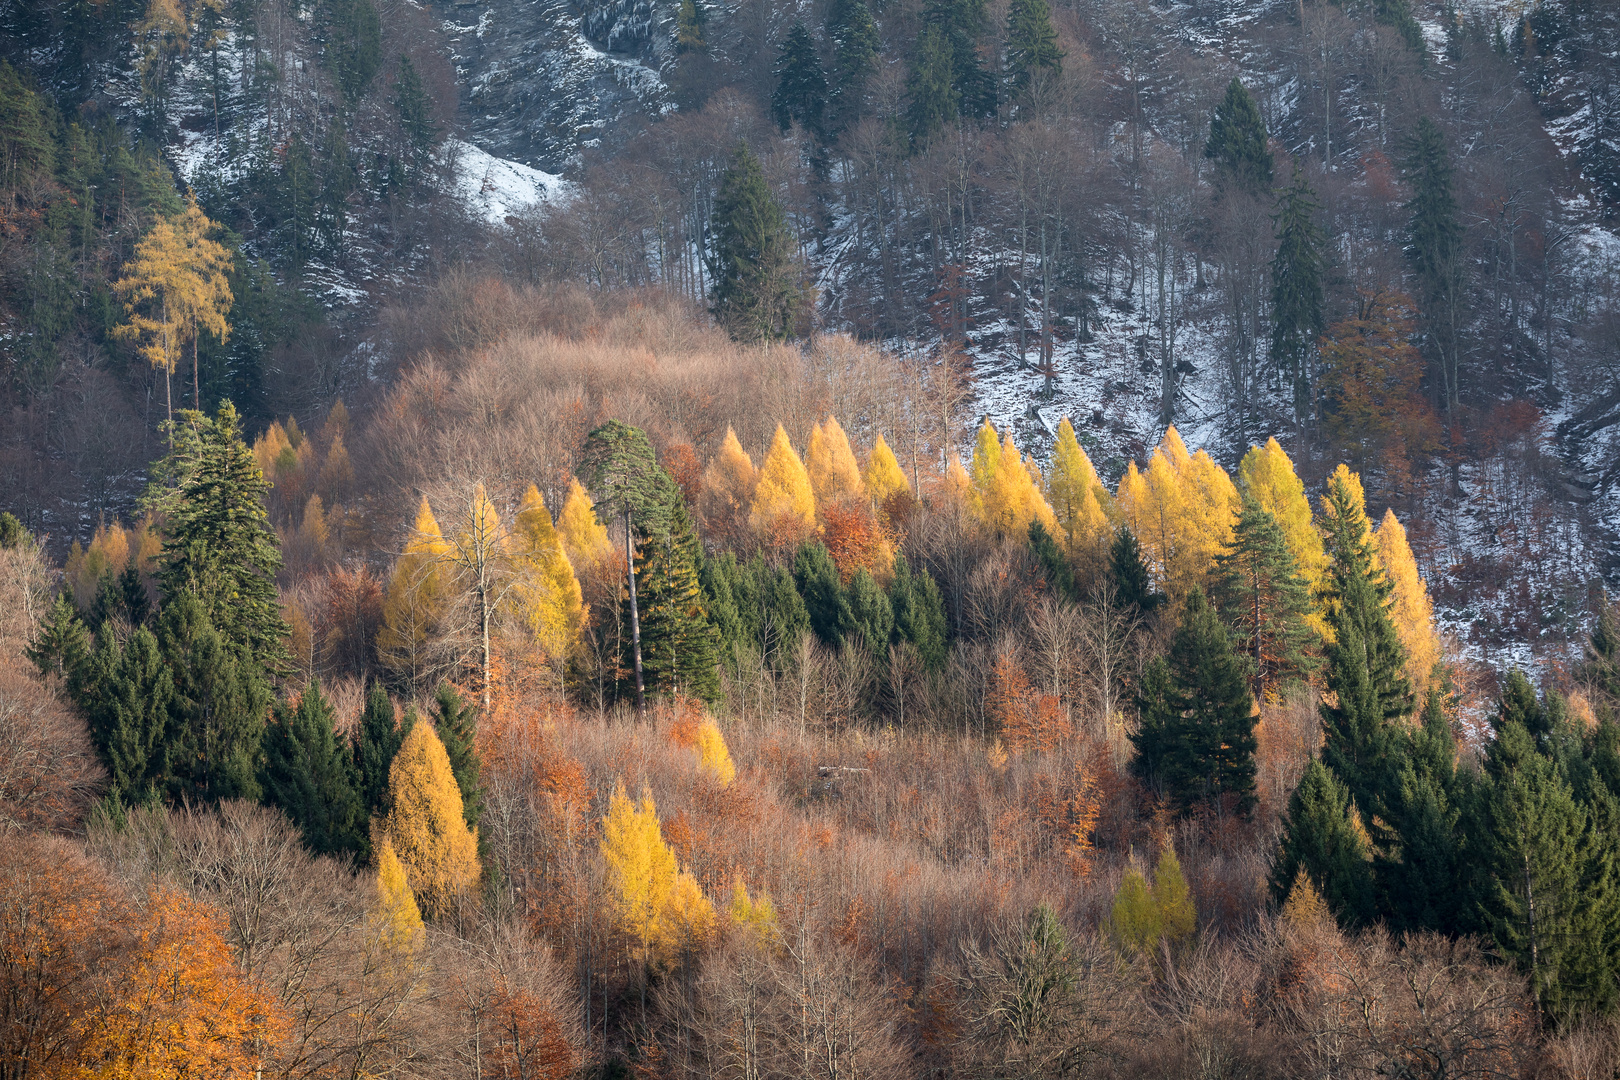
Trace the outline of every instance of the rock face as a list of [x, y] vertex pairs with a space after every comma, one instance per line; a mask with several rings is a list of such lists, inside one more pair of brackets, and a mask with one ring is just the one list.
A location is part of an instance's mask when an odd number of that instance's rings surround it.
[[639, 125], [634, 121], [660, 114], [671, 106], [660, 71], [674, 56], [674, 34], [678, 0], [435, 0], [434, 9], [451, 44], [467, 127], [473, 141], [490, 153], [559, 174], [577, 163], [582, 150], [612, 143]]

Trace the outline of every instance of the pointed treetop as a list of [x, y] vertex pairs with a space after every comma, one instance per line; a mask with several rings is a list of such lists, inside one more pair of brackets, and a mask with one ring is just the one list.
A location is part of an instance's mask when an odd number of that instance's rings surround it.
[[1078, 442], [1072, 423], [1066, 416], [1060, 424], [1054, 445], [1048, 491], [1053, 511], [1067, 538], [1070, 554], [1081, 548], [1096, 548], [1105, 543], [1110, 530], [1108, 509], [1109, 497], [1090, 459]]
[[863, 498], [865, 491], [858, 465], [847, 436], [834, 417], [829, 416], [823, 424], [816, 425], [812, 432], [806, 457], [806, 466], [818, 506]]
[[863, 480], [868, 496], [874, 504], [881, 508], [888, 500], [896, 495], [911, 493], [910, 485], [894, 454], [880, 433], [871, 452]]
[[415, 523], [405, 548], [405, 554], [441, 555], [449, 550], [449, 545], [444, 541], [442, 532], [430, 506], [428, 499], [425, 495], [420, 502]]
[[814, 528], [816, 507], [814, 493], [809, 474], [791, 444], [784, 427], [779, 423], [756, 485], [749, 521], [756, 530], [768, 534], [784, 529], [807, 531]]
[[1293, 463], [1274, 437], [1264, 447], [1253, 446], [1240, 463], [1239, 478], [1244, 493], [1253, 497], [1260, 507], [1274, 517], [1282, 531], [1302, 577], [1313, 590], [1319, 587], [1329, 562], [1319, 534], [1313, 524], [1311, 510], [1303, 483], [1296, 474]]
[[577, 567], [585, 567], [598, 563], [613, 554], [613, 547], [605, 525], [599, 521], [590, 497], [578, 479], [571, 477], [569, 492], [558, 520], [559, 535], [572, 564]]
[[704, 485], [706, 490], [716, 492], [732, 507], [746, 506], [751, 501], [759, 472], [737, 438], [733, 429], [728, 425], [722, 444], [705, 470]]
[[1227, 89], [1225, 97], [1212, 116], [1210, 134], [1204, 154], [1215, 162], [1216, 182], [1221, 189], [1242, 191], [1255, 196], [1263, 196], [1269, 193], [1273, 184], [1273, 164], [1265, 125], [1255, 101], [1239, 79], [1234, 77]]
[[1406, 670], [1408, 678], [1418, 694], [1424, 696], [1435, 683], [1435, 669], [1442, 659], [1442, 648], [1434, 627], [1433, 608], [1404, 530], [1391, 509], [1386, 509], [1386, 514], [1376, 532], [1379, 562], [1393, 590], [1389, 614], [1407, 656]]

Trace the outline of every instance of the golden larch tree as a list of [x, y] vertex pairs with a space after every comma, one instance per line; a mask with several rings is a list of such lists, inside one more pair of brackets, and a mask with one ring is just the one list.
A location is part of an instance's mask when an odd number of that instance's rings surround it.
[[829, 416], [824, 423], [816, 425], [811, 434], [805, 461], [815, 498], [819, 506], [855, 501], [865, 496], [864, 483], [853, 451], [845, 432], [834, 417]]
[[551, 658], [565, 658], [572, 650], [586, 616], [580, 584], [549, 513], [536, 486], [531, 484], [522, 496], [507, 542], [513, 565], [514, 580], [508, 598], [509, 604], [536, 644]]
[[721, 787], [729, 786], [735, 778], [736, 771], [723, 736], [713, 718], [706, 718], [696, 733], [695, 749], [697, 753], [700, 771], [712, 779]]
[[391, 806], [384, 829], [422, 911], [431, 919], [450, 910], [460, 897], [476, 888], [480, 876], [476, 830], [467, 827], [461, 795], [448, 756], [431, 723], [419, 722], [413, 725], [390, 767], [389, 789]]
[[1145, 473], [1137, 471], [1133, 463], [1121, 480], [1116, 497], [1117, 514], [1139, 540], [1144, 560], [1177, 605], [1192, 589], [1203, 585], [1216, 555], [1230, 545], [1239, 501], [1237, 491], [1227, 474], [1203, 450], [1189, 455], [1175, 427], [1170, 427], [1153, 454]]
[[751, 895], [741, 872], [737, 871], [734, 876], [732, 895], [727, 913], [732, 923], [748, 932], [760, 945], [774, 945], [780, 937], [777, 912], [769, 894], [761, 890]]
[[970, 505], [982, 526], [998, 535], [1019, 536], [1027, 532], [1031, 521], [1039, 520], [1055, 539], [1060, 533], [1056, 518], [1041, 492], [1042, 480], [1032, 461], [1026, 460], [1015, 445], [1010, 426], [1004, 439], [998, 443], [995, 428], [986, 420], [977, 433], [975, 449], [969, 473], [972, 483]]
[[1111, 540], [1109, 497], [1089, 457], [1079, 443], [1070, 420], [1066, 416], [1060, 424], [1054, 444], [1048, 487], [1049, 501], [1071, 557], [1083, 557], [1096, 561]]
[[379, 654], [385, 665], [404, 675], [413, 683], [421, 681], [433, 665], [429, 658], [447, 608], [448, 592], [442, 569], [442, 561], [449, 549], [426, 497], [421, 502], [403, 552], [395, 564], [383, 605], [383, 623], [377, 638]]
[[448, 577], [461, 592], [472, 599], [478, 634], [483, 710], [488, 715], [492, 704], [492, 654], [491, 637], [492, 617], [514, 583], [513, 564], [510, 554], [508, 532], [483, 484], [475, 484], [464, 508], [458, 515], [446, 540], [446, 551], [438, 558], [453, 571]]
[[373, 933], [382, 947], [398, 955], [412, 954], [419, 950], [424, 941], [425, 931], [419, 908], [408, 882], [406, 872], [386, 831], [374, 830], [372, 851], [377, 875], [377, 893], [376, 906], [372, 914]]
[[779, 546], [789, 546], [815, 529], [816, 509], [814, 492], [807, 470], [792, 446], [784, 427], [779, 424], [760, 472], [750, 511], [750, 524], [767, 542]]
[[589, 494], [576, 476], [570, 480], [569, 491], [557, 520], [557, 527], [560, 539], [572, 565], [581, 570], [600, 563], [616, 554], [605, 525], [599, 521]]
[[1419, 573], [1403, 527], [1389, 508], [1376, 531], [1379, 562], [1393, 589], [1389, 613], [1407, 657], [1406, 673], [1420, 700], [1436, 683], [1436, 668], [1442, 658], [1442, 650], [1434, 625], [1433, 611], [1424, 580]]
[[863, 477], [866, 493], [873, 506], [880, 511], [885, 510], [893, 498], [912, 495], [911, 487], [897, 459], [880, 433], [871, 451]]
[[737, 542], [752, 504], [759, 473], [729, 425], [721, 446], [703, 472], [700, 507], [707, 533], [723, 541]]
[[638, 803], [628, 799], [621, 784], [616, 785], [602, 827], [601, 850], [608, 872], [608, 882], [620, 927], [637, 945], [637, 958], [654, 967], [673, 957], [677, 951], [706, 935], [713, 926], [714, 911], [690, 874], [680, 870], [674, 850], [663, 838], [656, 807], [650, 793], [644, 792]]
[[[1264, 447], [1252, 446], [1239, 465], [1239, 483], [1242, 490], [1254, 498], [1261, 508], [1272, 514], [1282, 531], [1289, 550], [1295, 560], [1297, 570], [1313, 597], [1320, 591], [1329, 563], [1321, 534], [1315, 527], [1308, 498], [1292, 462], [1275, 438], [1269, 438]], [[1305, 619], [1319, 634], [1326, 635], [1329, 631], [1320, 613], [1312, 611]]]

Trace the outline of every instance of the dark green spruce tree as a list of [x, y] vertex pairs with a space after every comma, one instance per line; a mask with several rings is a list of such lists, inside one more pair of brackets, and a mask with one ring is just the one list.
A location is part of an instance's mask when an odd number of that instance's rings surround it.
[[1326, 235], [1314, 219], [1318, 208], [1314, 194], [1295, 157], [1291, 184], [1281, 193], [1274, 218], [1278, 248], [1272, 264], [1272, 334], [1269, 357], [1273, 369], [1292, 386], [1296, 423], [1305, 423], [1311, 412], [1310, 353], [1326, 325], [1323, 318]]
[[1138, 752], [1133, 767], [1143, 782], [1162, 791], [1179, 812], [1185, 813], [1201, 805], [1220, 804], [1244, 816], [1252, 811], [1255, 801], [1256, 717], [1244, 659], [1233, 651], [1228, 633], [1200, 590], [1195, 589], [1189, 596], [1167, 657], [1153, 662], [1153, 668], [1162, 665], [1139, 700], [1140, 728], [1135, 740]]
[[732, 552], [706, 559], [701, 574], [707, 608], [719, 640], [720, 653], [726, 664], [734, 663], [739, 645], [756, 651], [779, 670], [791, 648], [810, 627], [809, 615], [787, 568], [770, 566], [758, 555], [745, 564], [738, 561]]
[[897, 553], [889, 589], [890, 602], [894, 617], [896, 642], [908, 642], [914, 647], [929, 671], [943, 670], [949, 655], [949, 633], [943, 597], [933, 578], [923, 566], [913, 570], [903, 553]]
[[447, 682], [441, 681], [436, 689], [432, 706], [433, 721], [436, 733], [445, 749], [462, 798], [465, 819], [468, 827], [476, 827], [482, 814], [484, 798], [481, 776], [481, 761], [477, 746], [478, 707], [470, 701], [465, 701], [457, 690]]
[[867, 88], [878, 68], [881, 40], [869, 9], [862, 0], [833, 0], [828, 11], [826, 30], [834, 51], [830, 98], [828, 108], [831, 132], [835, 134], [851, 126], [860, 116], [864, 107]]
[[1405, 653], [1387, 611], [1391, 588], [1375, 561], [1375, 546], [1357, 493], [1337, 475], [1330, 480], [1326, 496], [1326, 547], [1331, 560], [1326, 581], [1328, 622], [1335, 640], [1326, 647], [1327, 689], [1333, 692], [1333, 703], [1320, 706], [1325, 739], [1321, 758], [1348, 790], [1366, 820], [1376, 816], [1387, 822], [1386, 801], [1394, 786], [1399, 745], [1399, 722], [1413, 713], [1413, 692], [1404, 671]]
[[1139, 543], [1129, 528], [1121, 525], [1111, 545], [1109, 556], [1109, 572], [1116, 590], [1115, 602], [1122, 607], [1133, 609], [1144, 616], [1166, 603], [1166, 597], [1154, 589], [1151, 575], [1142, 557]]
[[1449, 414], [1459, 405], [1461, 389], [1460, 333], [1463, 316], [1463, 246], [1464, 234], [1453, 184], [1453, 168], [1443, 132], [1432, 119], [1424, 115], [1407, 141], [1403, 166], [1413, 194], [1406, 206], [1408, 217], [1406, 254], [1417, 281], [1417, 297], [1423, 321], [1425, 350], [1431, 363], [1440, 406]]
[[213, 419], [188, 409], [177, 413], [173, 447], [159, 467], [147, 502], [165, 517], [164, 541], [158, 576], [166, 602], [184, 592], [198, 598], [205, 615], [230, 648], [270, 671], [281, 671], [287, 660], [285, 640], [290, 630], [282, 617], [275, 576], [282, 563], [277, 536], [270, 526], [262, 499], [269, 487], [250, 448], [243, 442], [235, 408], [225, 401]]
[[108, 798], [120, 805], [157, 805], [168, 785], [171, 746], [170, 713], [175, 693], [173, 678], [156, 636], [145, 627], [139, 627], [121, 645], [113, 634], [102, 637], [81, 671], [69, 680], [70, 694], [87, 719], [91, 737], [108, 771]]
[[856, 570], [845, 590], [846, 601], [851, 617], [851, 632], [853, 637], [866, 645], [876, 659], [883, 660], [886, 656], [895, 625], [893, 609], [888, 595], [864, 567]]
[[171, 672], [174, 691], [167, 734], [169, 793], [177, 800], [197, 804], [236, 798], [255, 800], [259, 798], [258, 770], [262, 738], [274, 698], [253, 658], [235, 652], [210, 621], [201, 601], [186, 591], [169, 600], [159, 619], [157, 631], [162, 655]]
[[795, 555], [793, 577], [809, 616], [810, 628], [823, 643], [837, 649], [854, 627], [854, 618], [835, 563], [824, 545], [817, 540], [803, 545]]
[[336, 734], [332, 708], [322, 693], [317, 678], [304, 690], [295, 706], [278, 702], [264, 739], [264, 760], [260, 777], [266, 803], [279, 808], [299, 827], [311, 852], [324, 855], [363, 854], [367, 846], [365, 810], [356, 789], [356, 773], [349, 745]]
[[322, 61], [332, 74], [347, 107], [352, 109], [362, 98], [382, 63], [382, 30], [380, 17], [372, 0], [324, 0], [317, 5], [315, 26], [323, 47]]
[[1210, 135], [1203, 154], [1213, 161], [1216, 187], [1223, 192], [1241, 192], [1257, 198], [1269, 198], [1273, 183], [1273, 165], [1266, 128], [1255, 101], [1239, 79], [1234, 77], [1228, 87], [1224, 99], [1212, 115]]
[[1376, 853], [1373, 866], [1379, 912], [1393, 930], [1406, 933], [1429, 930], [1453, 935], [1464, 931], [1467, 916], [1459, 883], [1463, 878], [1459, 791], [1456, 776], [1456, 742], [1443, 710], [1439, 691], [1428, 694], [1419, 728], [1409, 735], [1386, 806], [1393, 843], [1388, 850]]
[[1039, 520], [1031, 520], [1028, 531], [1030, 548], [1045, 572], [1047, 581], [1056, 594], [1072, 601], [1079, 599], [1078, 590], [1072, 566], [1051, 535]]
[[746, 144], [740, 144], [722, 180], [715, 201], [712, 218], [713, 248], [710, 259], [712, 313], [735, 340], [749, 342], [784, 340], [794, 335], [804, 297], [797, 246], [782, 209], [771, 192], [758, 161]]
[[364, 817], [370, 818], [387, 811], [389, 773], [393, 759], [409, 732], [410, 722], [414, 722], [414, 713], [408, 714], [408, 723], [396, 724], [395, 709], [385, 688], [379, 683], [373, 681], [356, 732], [352, 754], [356, 769], [356, 789], [362, 803]]
[[913, 152], [920, 152], [951, 124], [955, 122], [961, 111], [960, 95], [953, 83], [953, 66], [951, 45], [945, 30], [930, 21], [921, 28], [914, 49], [906, 90], [906, 122]]
[[929, 0], [923, 11], [924, 22], [939, 27], [949, 48], [952, 86], [961, 116], [968, 119], [988, 117], [995, 113], [997, 105], [997, 85], [981, 54], [981, 48], [990, 26], [986, 0]]
[[1375, 916], [1372, 867], [1364, 833], [1353, 819], [1350, 796], [1344, 785], [1318, 760], [1312, 759], [1296, 788], [1282, 823], [1282, 833], [1269, 878], [1272, 897], [1279, 905], [1285, 902], [1301, 875], [1307, 875], [1342, 927], [1351, 928], [1365, 924]]
[[1212, 597], [1238, 648], [1250, 661], [1251, 689], [1258, 700], [1304, 681], [1320, 664], [1313, 651], [1320, 642], [1304, 618], [1312, 609], [1307, 586], [1298, 575], [1296, 564], [1276, 519], [1245, 492], [1230, 548], [1215, 557]]
[[1061, 74], [1064, 55], [1051, 22], [1051, 11], [1047, 0], [1012, 0], [1008, 12], [1005, 75], [1009, 99], [1016, 101], [1025, 96], [1036, 73]]
[[797, 21], [779, 47], [779, 54], [774, 69], [777, 83], [771, 99], [772, 114], [784, 134], [795, 122], [816, 138], [821, 139], [825, 133], [824, 121], [828, 100], [828, 87], [813, 38], [802, 21]]
[[92, 653], [93, 644], [69, 592], [61, 592], [43, 616], [34, 641], [25, 648], [25, 654], [43, 675], [56, 675], [69, 684], [69, 695], [77, 702], [81, 695], [72, 689], [72, 680], [82, 674]]
[[638, 578], [642, 591], [641, 637], [647, 687], [655, 692], [684, 695], [711, 702], [719, 700], [719, 636], [709, 618], [699, 573], [703, 553], [692, 520], [678, 487], [666, 474], [666, 498], [670, 507], [664, 527], [656, 532], [638, 536]]

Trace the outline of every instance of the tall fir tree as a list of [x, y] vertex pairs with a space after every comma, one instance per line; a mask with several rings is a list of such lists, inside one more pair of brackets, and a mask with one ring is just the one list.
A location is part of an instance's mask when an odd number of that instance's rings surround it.
[[1143, 558], [1140, 545], [1136, 537], [1129, 528], [1121, 525], [1118, 529], [1109, 551], [1109, 572], [1116, 590], [1116, 603], [1145, 615], [1166, 603], [1166, 596], [1154, 588], [1151, 574]]
[[1028, 531], [1030, 549], [1045, 572], [1047, 581], [1056, 594], [1072, 601], [1079, 598], [1077, 585], [1072, 567], [1052, 536], [1039, 520], [1031, 520]]
[[1455, 771], [1456, 746], [1437, 691], [1428, 694], [1420, 725], [1409, 737], [1386, 808], [1395, 844], [1374, 856], [1374, 871], [1378, 909], [1393, 930], [1407, 933], [1428, 930], [1449, 934], [1463, 932], [1465, 915], [1458, 883], [1462, 878], [1461, 812], [1457, 802]]
[[1233, 651], [1227, 631], [1201, 591], [1195, 589], [1188, 597], [1167, 657], [1154, 663], [1163, 666], [1139, 701], [1140, 727], [1135, 739], [1138, 753], [1132, 768], [1143, 781], [1162, 790], [1177, 810], [1184, 813], [1200, 805], [1224, 803], [1239, 814], [1248, 814], [1254, 806], [1256, 741], [1254, 703], [1248, 687], [1245, 660]]
[[906, 122], [913, 152], [920, 152], [953, 122], [961, 111], [960, 95], [953, 83], [953, 66], [951, 45], [947, 35], [941, 27], [930, 22], [921, 27], [915, 46], [906, 88]]
[[809, 615], [810, 627], [823, 643], [834, 648], [841, 644], [854, 625], [853, 616], [835, 564], [824, 545], [816, 540], [801, 547], [795, 557], [793, 571], [794, 580]]
[[113, 634], [102, 637], [80, 673], [70, 681], [70, 693], [87, 719], [91, 737], [108, 771], [108, 797], [122, 805], [155, 804], [162, 796], [169, 776], [170, 737], [170, 712], [174, 696], [174, 680], [155, 634], [140, 626], [121, 645]]
[[1282, 833], [1268, 880], [1272, 898], [1280, 907], [1300, 881], [1308, 877], [1342, 927], [1349, 928], [1365, 924], [1375, 915], [1372, 869], [1365, 831], [1357, 825], [1348, 790], [1320, 760], [1312, 759], [1296, 787], [1282, 823]]
[[477, 731], [478, 711], [474, 702], [464, 700], [457, 688], [442, 680], [436, 688], [432, 706], [434, 728], [445, 751], [461, 797], [464, 817], [469, 828], [476, 828], [483, 809], [484, 797]]
[[712, 702], [719, 698], [718, 663], [719, 636], [710, 620], [699, 575], [703, 553], [691, 517], [678, 488], [671, 479], [668, 484], [671, 508], [665, 529], [638, 540], [638, 578], [643, 588], [642, 645], [648, 687], [667, 694], [680, 694]]
[[856, 570], [845, 590], [846, 602], [850, 612], [852, 637], [860, 639], [879, 661], [885, 657], [895, 626], [892, 604], [887, 594], [863, 566]]
[[1408, 214], [1406, 254], [1418, 283], [1418, 299], [1424, 327], [1426, 350], [1435, 369], [1435, 384], [1443, 408], [1449, 415], [1461, 401], [1460, 334], [1465, 299], [1463, 294], [1464, 232], [1454, 189], [1453, 168], [1443, 132], [1429, 116], [1422, 117], [1408, 140], [1403, 164], [1413, 195], [1405, 207]]
[[64, 591], [58, 595], [44, 614], [33, 641], [25, 647], [25, 654], [43, 675], [56, 675], [69, 684], [70, 697], [79, 698], [72, 688], [72, 680], [83, 671], [92, 653], [93, 643], [69, 593]]
[[1261, 701], [1307, 679], [1319, 664], [1313, 653], [1318, 638], [1305, 619], [1313, 607], [1279, 524], [1251, 495], [1245, 494], [1230, 548], [1217, 556], [1213, 570], [1212, 598], [1234, 637], [1237, 649], [1250, 659], [1253, 694]]
[[797, 21], [779, 47], [779, 54], [773, 72], [778, 82], [771, 98], [772, 115], [784, 134], [796, 122], [814, 137], [821, 138], [825, 135], [824, 121], [828, 98], [828, 87], [813, 38], [802, 21]]
[[229, 798], [259, 799], [258, 769], [262, 739], [273, 697], [253, 659], [233, 651], [213, 625], [201, 601], [189, 592], [182, 592], [168, 602], [158, 621], [158, 641], [173, 679], [174, 694], [170, 706], [168, 781], [170, 793], [180, 802], [209, 803]]
[[938, 586], [925, 567], [912, 568], [903, 554], [896, 554], [889, 590], [889, 596], [894, 618], [896, 640], [910, 643], [917, 651], [927, 669], [933, 671], [943, 670], [949, 654], [948, 629], [943, 598]]
[[923, 20], [939, 27], [949, 47], [952, 85], [960, 114], [965, 118], [980, 118], [993, 115], [997, 105], [997, 89], [994, 77], [986, 68], [980, 49], [989, 27], [987, 0], [929, 0], [923, 11]]
[[878, 69], [881, 39], [868, 7], [862, 0], [833, 0], [828, 11], [826, 29], [834, 50], [832, 87], [828, 110], [831, 129], [835, 133], [848, 128], [862, 114], [867, 86]]
[[363, 854], [366, 844], [365, 812], [355, 786], [356, 772], [348, 744], [336, 734], [333, 712], [316, 679], [303, 691], [296, 705], [278, 703], [264, 739], [264, 760], [260, 777], [266, 803], [282, 809], [301, 830], [307, 847], [317, 855]]
[[782, 209], [769, 188], [758, 161], [746, 144], [739, 145], [719, 186], [712, 213], [713, 248], [710, 259], [712, 313], [736, 340], [747, 342], [774, 341], [792, 337], [805, 299], [795, 241]]
[[1210, 133], [1203, 154], [1214, 162], [1216, 186], [1224, 192], [1241, 192], [1257, 198], [1268, 197], [1273, 184], [1273, 163], [1264, 122], [1253, 98], [1238, 78], [1234, 77], [1226, 91], [1225, 97], [1212, 116]]
[[1026, 94], [1036, 73], [1061, 74], [1064, 56], [1051, 22], [1051, 11], [1047, 0], [1012, 0], [1008, 10], [1005, 75], [1009, 98], [1016, 101]]
[[1323, 309], [1326, 235], [1314, 219], [1318, 208], [1313, 191], [1295, 157], [1291, 184], [1281, 193], [1274, 218], [1278, 245], [1272, 264], [1272, 334], [1269, 357], [1274, 370], [1292, 386], [1296, 423], [1304, 423], [1311, 415], [1310, 352], [1325, 326]]
[[1363, 814], [1382, 817], [1395, 777], [1399, 721], [1413, 713], [1413, 693], [1404, 671], [1405, 655], [1387, 611], [1391, 589], [1374, 559], [1375, 548], [1363, 507], [1359, 480], [1342, 466], [1330, 479], [1324, 502], [1327, 549], [1330, 561], [1326, 582], [1327, 618], [1334, 639], [1327, 646], [1327, 687], [1333, 697], [1320, 707], [1325, 737], [1322, 760], [1347, 787]]
[[397, 724], [394, 706], [382, 684], [373, 681], [356, 731], [352, 754], [356, 769], [356, 788], [361, 800], [365, 817], [369, 818], [387, 811], [388, 777], [393, 759], [415, 719], [413, 713], [408, 713], [405, 723]]
[[157, 469], [157, 478], [147, 500], [165, 519], [164, 540], [158, 575], [166, 600], [186, 591], [200, 600], [205, 614], [231, 649], [270, 671], [281, 671], [287, 660], [285, 640], [290, 630], [282, 616], [275, 576], [282, 564], [279, 546], [262, 501], [269, 486], [250, 448], [243, 442], [235, 407], [225, 401], [212, 419], [194, 411], [181, 411], [175, 427], [173, 448]]

